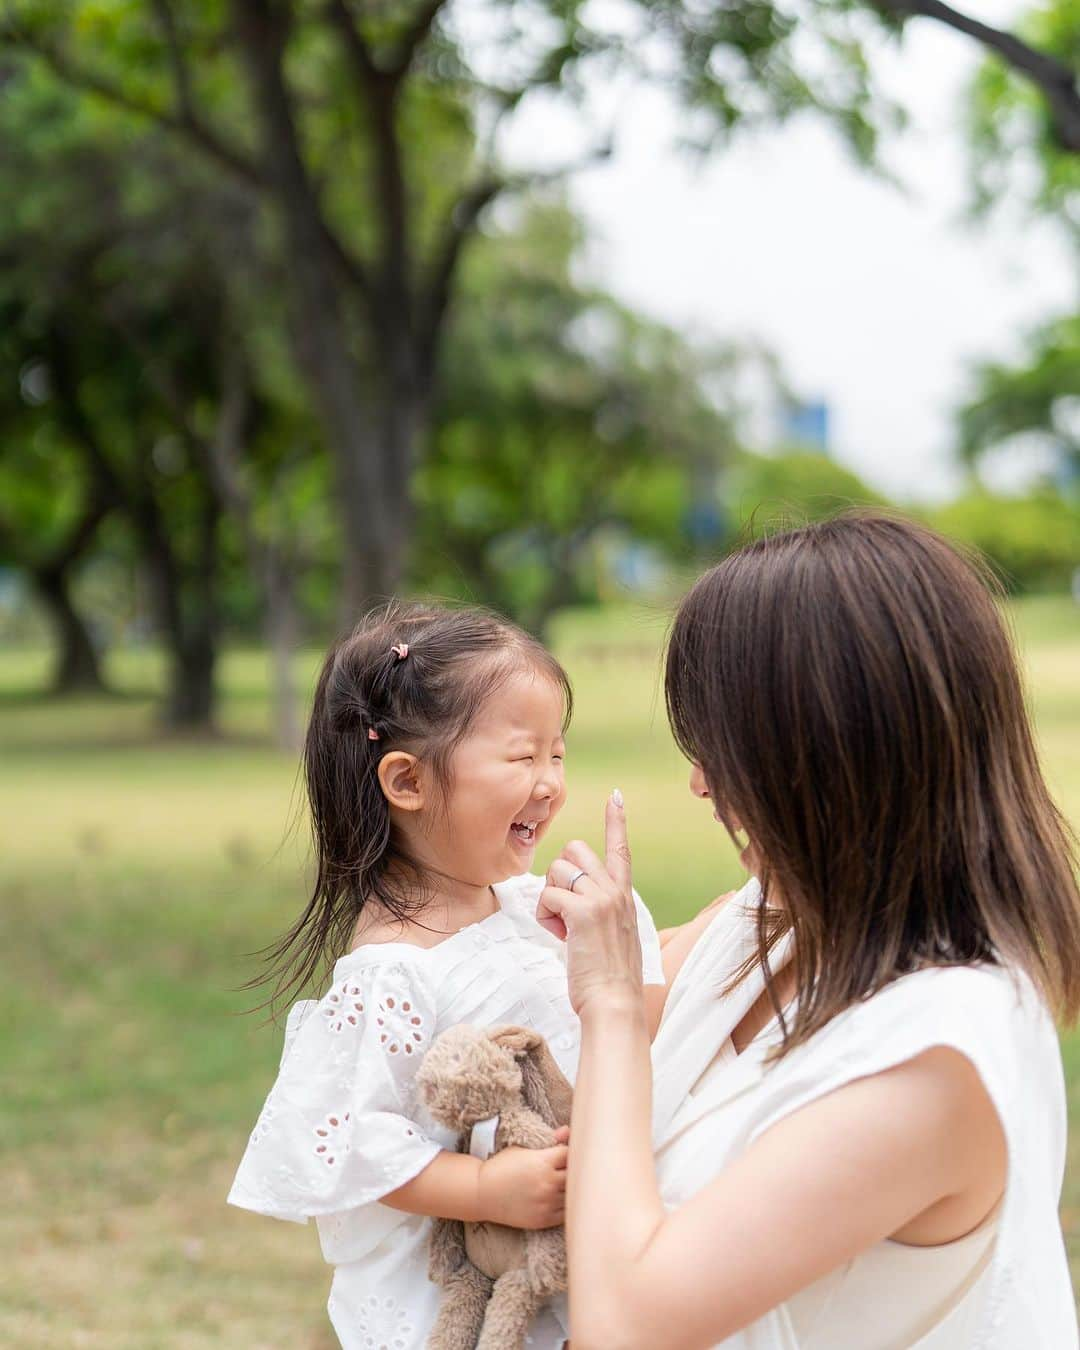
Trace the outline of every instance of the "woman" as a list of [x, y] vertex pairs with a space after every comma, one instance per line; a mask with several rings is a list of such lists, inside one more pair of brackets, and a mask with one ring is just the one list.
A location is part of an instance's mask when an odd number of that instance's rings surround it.
[[581, 843], [570, 844], [550, 870], [540, 917], [568, 932], [571, 997], [582, 1018], [583, 1047], [574, 1108], [567, 1209], [573, 1350], [689, 1350], [723, 1344], [726, 1350], [1063, 1350], [1077, 1346], [1076, 1319], [1057, 1215], [1066, 1133], [1062, 1069], [1050, 1010], [1072, 1020], [1080, 1007], [1080, 905], [1065, 829], [1040, 776], [1013, 655], [994, 602], [976, 571], [933, 532], [885, 515], [854, 514], [761, 541], [734, 554], [698, 581], [676, 617], [667, 658], [667, 703], [676, 739], [693, 764], [691, 787], [732, 835], [745, 831], [742, 859], [757, 879], [710, 916], [673, 981], [655, 1047], [655, 1113], [621, 798], [608, 803], [606, 866]]

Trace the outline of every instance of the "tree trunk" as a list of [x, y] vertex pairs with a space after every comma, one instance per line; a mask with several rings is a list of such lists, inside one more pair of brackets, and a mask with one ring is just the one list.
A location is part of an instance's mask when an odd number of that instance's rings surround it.
[[353, 355], [353, 337], [347, 311], [347, 294], [366, 302], [361, 281], [330, 236], [302, 158], [282, 63], [288, 27], [281, 14], [263, 0], [233, 0], [233, 14], [261, 126], [265, 165], [283, 222], [292, 284], [293, 342], [299, 364], [336, 465], [343, 529], [342, 620], [350, 625], [374, 597], [390, 594], [400, 581], [404, 550], [399, 498], [389, 490], [388, 450], [362, 396], [362, 369]]
[[85, 623], [75, 608], [70, 593], [66, 570], [43, 568], [32, 570], [32, 581], [35, 592], [49, 614], [57, 637], [57, 651], [52, 686], [54, 692], [60, 694], [80, 692], [105, 692], [106, 688], [101, 672], [98, 655]]
[[275, 737], [277, 745], [282, 749], [297, 752], [303, 743], [297, 708], [297, 692], [293, 675], [292, 664], [297, 642], [297, 619], [291, 572], [280, 550], [268, 544], [265, 549], [263, 574], [266, 609], [266, 633], [271, 655], [271, 667]]
[[169, 657], [164, 718], [169, 727], [178, 731], [211, 733], [215, 730], [216, 697], [217, 631], [216, 584], [217, 556], [216, 528], [220, 513], [216, 502], [209, 500], [204, 504], [201, 531], [201, 549], [195, 575], [183, 595], [180, 569], [155, 506], [145, 498], [135, 514], [141, 549], [147, 567], [154, 620]]
[[208, 628], [203, 624], [198, 631], [182, 636], [178, 643], [171, 634], [169, 645], [170, 657], [169, 687], [165, 710], [166, 722], [171, 729], [188, 732], [210, 732], [214, 730], [216, 706], [215, 687], [216, 650]]

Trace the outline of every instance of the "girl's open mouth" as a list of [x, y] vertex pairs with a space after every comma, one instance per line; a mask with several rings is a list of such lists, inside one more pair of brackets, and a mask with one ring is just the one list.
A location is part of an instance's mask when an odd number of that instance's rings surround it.
[[516, 822], [511, 826], [510, 833], [523, 845], [530, 846], [536, 842], [537, 830], [537, 823]]

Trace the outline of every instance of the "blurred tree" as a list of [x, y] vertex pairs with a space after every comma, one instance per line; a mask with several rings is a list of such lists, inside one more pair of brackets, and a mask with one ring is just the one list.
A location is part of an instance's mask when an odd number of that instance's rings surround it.
[[418, 542], [413, 565], [425, 585], [496, 605], [539, 634], [555, 610], [583, 598], [583, 562], [600, 533], [617, 529], [660, 545], [668, 554], [686, 554], [690, 546], [685, 524], [692, 484], [711, 466], [713, 484], [733, 442], [732, 382], [740, 353], [731, 347], [697, 350], [666, 327], [634, 315], [609, 297], [574, 281], [572, 267], [581, 228], [563, 204], [534, 202], [514, 227], [482, 242], [465, 271], [452, 338], [447, 345], [445, 389], [438, 403], [432, 451], [417, 476]]
[[[1050, 447], [1068, 468], [1065, 477], [1080, 483], [1080, 315], [1072, 315], [1041, 326], [1031, 337], [1027, 357], [1016, 365], [988, 362], [975, 369], [975, 394], [960, 411], [960, 452], [969, 463], [977, 462], [985, 453], [1021, 436]], [[1080, 537], [1074, 550], [1080, 563]]]
[[978, 549], [990, 559], [1010, 591], [1068, 588], [1080, 551], [1080, 504], [1047, 487], [1020, 496], [1004, 497], [979, 488], [941, 508], [928, 513], [930, 522], [949, 536]]
[[898, 116], [872, 89], [863, 42], [870, 9], [894, 25], [921, 14], [949, 24], [984, 42], [1042, 89], [1063, 144], [1070, 144], [1075, 85], [1069, 69], [1020, 40], [969, 19], [933, 0], [825, 0], [808, 12], [794, 0], [736, 0], [710, 6], [683, 0], [630, 0], [612, 7], [556, 0], [185, 0], [7, 0], [0, 35], [6, 47], [85, 95], [97, 113], [105, 106], [163, 128], [268, 210], [262, 241], [279, 255], [288, 292], [292, 346], [335, 463], [344, 562], [343, 615], [398, 585], [412, 532], [414, 471], [433, 418], [439, 358], [464, 246], [492, 202], [605, 156], [612, 143], [606, 127], [587, 137], [569, 162], [509, 173], [500, 155], [503, 129], [530, 104], [562, 98], [587, 111], [584, 93], [594, 74], [619, 75], [671, 89], [686, 107], [685, 140], [706, 147], [738, 128], [816, 111], [838, 127], [858, 157], [871, 158], [878, 126]]
[[343, 611], [349, 617], [369, 596], [394, 589], [402, 573], [412, 524], [411, 481], [431, 419], [438, 358], [463, 246], [495, 198], [559, 176], [608, 152], [611, 137], [600, 133], [569, 164], [509, 174], [498, 156], [499, 134], [506, 120], [539, 95], [579, 99], [589, 72], [621, 69], [672, 88], [691, 110], [687, 136], [703, 144], [737, 127], [817, 109], [838, 125], [858, 154], [869, 157], [882, 107], [872, 95], [849, 0], [817, 6], [809, 52], [796, 6], [769, 0], [735, 0], [724, 6], [633, 0], [616, 13], [562, 0], [462, 2], [382, 0], [187, 0], [9, 0], [3, 32], [7, 47], [37, 58], [65, 83], [128, 113], [161, 124], [272, 208], [289, 281], [295, 351], [336, 463], [344, 558]]
[[[0, 299], [8, 319], [0, 346], [0, 442], [8, 485], [0, 546], [29, 572], [56, 616], [65, 644], [60, 667], [88, 670], [86, 634], [80, 634], [66, 579], [106, 512], [121, 512], [147, 579], [155, 623], [170, 654], [166, 718], [173, 726], [195, 728], [213, 725], [223, 561], [243, 553], [261, 592], [275, 664], [279, 739], [294, 745], [299, 735], [288, 667], [294, 623], [290, 578], [297, 569], [282, 515], [283, 488], [300, 484], [297, 458], [310, 459], [312, 437], [303, 401], [290, 400], [290, 372], [272, 367], [276, 340], [247, 321], [247, 291], [254, 289], [263, 328], [274, 331], [273, 278], [258, 270], [252, 212], [231, 186], [197, 173], [153, 137], [136, 136], [116, 117], [88, 119], [74, 96], [23, 72], [8, 81], [0, 111], [0, 126], [11, 148], [0, 165], [0, 196], [11, 208], [0, 219]], [[70, 462], [80, 463], [81, 505], [58, 509], [73, 495], [62, 474]], [[259, 385], [258, 366], [270, 363], [272, 377], [273, 399]]]
[[49, 398], [49, 375], [36, 350], [24, 341], [24, 316], [17, 302], [6, 295], [0, 309], [0, 562], [19, 568], [28, 577], [33, 593], [46, 611], [56, 636], [56, 657], [51, 685], [56, 693], [104, 690], [98, 650], [91, 629], [73, 597], [73, 578], [95, 542], [99, 527], [118, 504], [108, 481], [80, 462], [54, 424], [39, 411]]
[[[927, 18], [975, 39], [997, 58], [986, 63], [984, 78], [989, 85], [1008, 90], [1013, 110], [1033, 117], [1040, 127], [1040, 138], [1057, 153], [1080, 156], [1080, 86], [1078, 80], [1080, 57], [1074, 42], [1061, 41], [1070, 34], [1075, 38], [1078, 9], [1076, 0], [1044, 0], [1039, 9], [1028, 15], [1015, 31], [1004, 31], [938, 0], [864, 0], [902, 28], [912, 19]], [[999, 152], [1012, 148], [1000, 140], [996, 147]]]
[[[986, 61], [973, 84], [970, 108], [970, 127], [976, 212], [985, 214], [1007, 201], [1058, 227], [1080, 263], [1080, 159], [1062, 133], [1054, 107], [1038, 97], [1029, 85], [998, 61]], [[1080, 475], [1080, 319], [1077, 312], [1080, 265], [1072, 277], [1071, 312], [1040, 325], [1028, 336], [1026, 355], [1013, 363], [985, 362], [975, 369], [973, 394], [959, 413], [960, 453], [968, 464], [976, 464], [985, 454], [1021, 437], [1029, 444], [1053, 448], [1066, 470], [1062, 478]], [[1022, 19], [1020, 33], [1074, 71], [1080, 66], [1080, 0], [1046, 0]], [[1073, 545], [1073, 563], [1080, 561], [1080, 544]]]
[[[986, 209], [1006, 198], [1011, 202], [1025, 201], [1038, 212], [1052, 214], [1066, 230], [1080, 232], [1080, 140], [1063, 133], [1054, 108], [1008, 65], [990, 59], [982, 65], [972, 87], [969, 122], [977, 206]], [[1062, 89], [1075, 99], [1080, 69], [1080, 0], [1044, 0], [1024, 15], [1018, 31], [1059, 65]]]
[[757, 537], [785, 521], [796, 523], [822, 519], [852, 506], [888, 506], [889, 502], [854, 473], [825, 454], [800, 450], [768, 455], [741, 452], [733, 461], [728, 483], [728, 495], [737, 526], [746, 536]]

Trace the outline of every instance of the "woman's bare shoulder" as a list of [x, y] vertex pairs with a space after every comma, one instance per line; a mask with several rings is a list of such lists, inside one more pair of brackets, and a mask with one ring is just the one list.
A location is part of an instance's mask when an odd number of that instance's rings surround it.
[[720, 909], [727, 905], [737, 892], [732, 891], [718, 896], [708, 904], [692, 919], [681, 925], [664, 930], [660, 934], [665, 979], [669, 987], [698, 941], [716, 917]]

